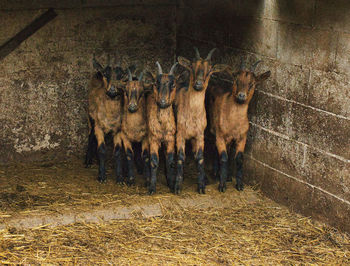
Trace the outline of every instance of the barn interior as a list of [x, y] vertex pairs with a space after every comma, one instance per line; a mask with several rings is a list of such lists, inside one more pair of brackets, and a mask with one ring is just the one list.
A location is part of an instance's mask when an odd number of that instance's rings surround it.
[[[324, 263], [336, 265], [350, 263], [350, 142], [350, 56], [350, 2], [323, 0], [222, 0], [218, 1], [178, 0], [157, 0], [101, 1], [89, 0], [57, 1], [51, 0], [19, 1], [1, 0], [0, 6], [0, 133], [0, 262], [5, 263], [101, 264], [132, 263], [178, 263], [195, 264], [212, 263], [273, 264]], [[83, 165], [89, 131], [87, 114], [88, 82], [93, 74], [92, 59], [94, 54], [103, 65], [109, 53], [116, 62], [124, 66], [136, 64], [141, 68], [156, 71], [156, 60], [168, 71], [179, 55], [191, 59], [195, 56], [193, 47], [198, 47], [203, 58], [214, 46], [218, 49], [213, 55], [213, 62], [228, 64], [237, 70], [243, 57], [248, 64], [263, 60], [256, 72], [271, 71], [271, 77], [256, 88], [249, 110], [250, 127], [244, 157], [244, 181], [247, 186], [243, 192], [236, 191], [232, 182], [225, 193], [218, 193], [217, 185], [211, 177], [211, 153], [206, 154], [206, 167], [209, 183], [206, 195], [196, 195], [196, 168], [190, 154], [186, 162], [184, 190], [181, 195], [172, 195], [166, 186], [163, 167], [160, 171], [156, 195], [148, 196], [140, 175], [134, 187], [121, 186], [115, 183], [113, 176], [113, 160], [109, 158], [107, 184], [97, 183], [97, 160], [89, 170]]]

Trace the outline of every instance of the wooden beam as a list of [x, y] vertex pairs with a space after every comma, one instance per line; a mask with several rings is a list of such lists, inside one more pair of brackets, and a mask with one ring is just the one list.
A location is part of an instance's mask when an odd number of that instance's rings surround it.
[[49, 9], [39, 17], [37, 18], [28, 25], [0, 47], [0, 61], [3, 59], [13, 51], [24, 41], [49, 22], [57, 16], [57, 14], [53, 9]]

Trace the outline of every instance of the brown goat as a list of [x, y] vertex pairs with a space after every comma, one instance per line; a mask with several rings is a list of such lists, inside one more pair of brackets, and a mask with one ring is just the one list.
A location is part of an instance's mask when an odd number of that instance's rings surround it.
[[143, 77], [143, 73], [142, 71], [137, 80], [134, 80], [132, 74], [128, 68], [128, 80], [124, 89], [124, 110], [120, 137], [123, 143], [127, 158], [128, 175], [126, 183], [131, 186], [135, 182], [134, 167], [134, 152], [132, 146], [132, 142], [141, 142], [142, 148], [142, 155], [144, 166], [143, 172], [146, 180], [149, 180], [150, 173], [149, 158], [149, 148], [147, 124], [146, 103], [145, 92], [144, 85], [142, 81]]
[[247, 112], [249, 103], [253, 96], [256, 85], [267, 79], [271, 74], [270, 70], [257, 76], [254, 73], [256, 67], [260, 61], [256, 62], [249, 70], [246, 69], [242, 60], [241, 68], [238, 73], [232, 74], [233, 78], [233, 85], [229, 92], [219, 91], [223, 88], [209, 87], [210, 96], [216, 95], [210, 98], [211, 102], [209, 111], [210, 127], [210, 131], [216, 136], [216, 145], [218, 153], [220, 157], [219, 162], [219, 167], [214, 167], [219, 169], [220, 182], [218, 190], [224, 192], [226, 188], [228, 161], [228, 157], [227, 150], [229, 145], [234, 141], [235, 145], [235, 152], [234, 157], [236, 164], [236, 189], [240, 191], [244, 189], [243, 180], [243, 154], [247, 138], [249, 124]]
[[177, 195], [182, 189], [183, 175], [183, 167], [185, 159], [185, 144], [186, 140], [191, 140], [193, 150], [197, 162], [198, 174], [198, 192], [205, 194], [205, 187], [204, 158], [203, 154], [204, 148], [204, 131], [207, 125], [205, 106], [205, 95], [209, 80], [213, 73], [225, 70], [228, 66], [220, 64], [214, 65], [211, 64], [211, 57], [216, 48], [211, 50], [205, 59], [201, 58], [197, 48], [195, 48], [196, 54], [196, 58], [192, 63], [187, 59], [183, 57], [178, 57], [178, 62], [189, 71], [190, 75], [189, 84], [188, 88], [181, 88], [176, 95], [175, 104], [176, 109], [177, 129], [176, 141], [178, 158], [177, 165], [177, 175], [174, 190]]
[[176, 126], [173, 108], [173, 103], [175, 98], [176, 90], [175, 85], [176, 87], [174, 72], [177, 62], [172, 66], [169, 74], [163, 74], [162, 68], [158, 62], [156, 62], [158, 69], [158, 73], [156, 79], [156, 84], [153, 88], [153, 94], [149, 95], [147, 99], [148, 129], [150, 146], [151, 164], [151, 178], [149, 186], [149, 194], [152, 194], [156, 192], [156, 185], [157, 171], [159, 163], [159, 149], [162, 143], [165, 143], [166, 147], [166, 165], [167, 183], [171, 190], [173, 190], [175, 176], [173, 164], [174, 160], [175, 140]]
[[96, 141], [97, 139], [97, 149], [99, 162], [98, 181], [101, 182], [106, 182], [105, 158], [106, 152], [105, 142], [104, 138], [107, 133], [112, 132], [113, 136], [115, 161], [116, 161], [116, 179], [120, 178], [122, 174], [121, 163], [121, 141], [119, 135], [121, 127], [122, 107], [120, 87], [120, 80], [123, 73], [122, 69], [120, 67], [114, 68], [110, 67], [110, 61], [104, 69], [96, 60], [93, 56], [93, 67], [98, 71], [92, 78], [89, 85], [88, 112], [89, 116], [89, 125], [90, 131], [85, 163], [87, 167], [91, 164], [94, 153]]

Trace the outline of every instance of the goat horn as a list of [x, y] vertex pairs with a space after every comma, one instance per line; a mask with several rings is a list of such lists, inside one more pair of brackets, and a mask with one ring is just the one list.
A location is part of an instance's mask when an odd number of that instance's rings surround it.
[[245, 61], [243, 57], [241, 57], [241, 59], [240, 70], [244, 70], [245, 68]]
[[111, 64], [111, 58], [109, 53], [107, 56], [107, 66], [110, 66]]
[[254, 72], [259, 63], [263, 62], [261, 61], [263, 60], [259, 60], [253, 64], [251, 68], [251, 72]]
[[120, 60], [118, 60], [117, 53], [118, 52], [114, 52], [114, 62], [115, 66], [120, 66]]
[[174, 71], [178, 63], [177, 61], [175, 64], [174, 63], [170, 70], [169, 75], [174, 75]]
[[132, 81], [133, 80], [132, 75], [132, 74], [129, 68], [127, 68], [128, 73], [129, 81]]
[[211, 60], [212, 55], [217, 48], [213, 48], [208, 54], [208, 55], [206, 59], [207, 61]]
[[143, 71], [142, 71], [139, 76], [138, 79], [138, 81], [141, 81], [143, 77]]
[[159, 75], [163, 74], [161, 66], [158, 61], [156, 62], [158, 69], [158, 73]]
[[200, 59], [201, 58], [200, 55], [199, 51], [197, 47], [194, 47], [195, 52], [196, 56], [196, 59]]

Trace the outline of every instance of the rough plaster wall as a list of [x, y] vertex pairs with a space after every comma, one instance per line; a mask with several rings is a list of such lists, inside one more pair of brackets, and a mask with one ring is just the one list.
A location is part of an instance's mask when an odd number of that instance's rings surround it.
[[85, 150], [88, 132], [86, 111], [87, 105], [87, 88], [88, 80], [94, 72], [91, 65], [92, 53], [96, 54], [101, 63], [106, 63], [106, 54], [117, 52], [118, 58], [124, 66], [130, 63], [138, 63], [139, 67], [155, 69], [154, 63], [157, 59], [166, 66], [173, 64], [175, 49], [175, 18], [176, 10], [174, 1], [119, 1], [50, 1], [32, 1], [28, 5], [27, 1], [2, 1], [0, 5], [0, 44], [4, 43], [49, 7], [55, 7], [58, 16], [25, 41], [13, 52], [0, 62], [0, 162], [8, 162], [14, 160], [36, 160], [57, 159], [72, 155], [82, 156]]
[[245, 157], [246, 181], [251, 184], [260, 184], [263, 191], [272, 198], [289, 206], [293, 209], [335, 225], [342, 229], [350, 231], [348, 219], [350, 215], [350, 58], [350, 2], [345, 0], [340, 1], [314, 0], [309, 1], [297, 0], [258, 0], [196, 1], [180, 1], [178, 16], [178, 36], [177, 53], [192, 58], [194, 54], [192, 46], [196, 45], [204, 54], [214, 47], [221, 49], [214, 57], [217, 61], [226, 62], [238, 68], [240, 57], [244, 56], [251, 63], [258, 59], [264, 60], [258, 71], [272, 70], [272, 77], [258, 88], [250, 107], [249, 113], [251, 124]]

